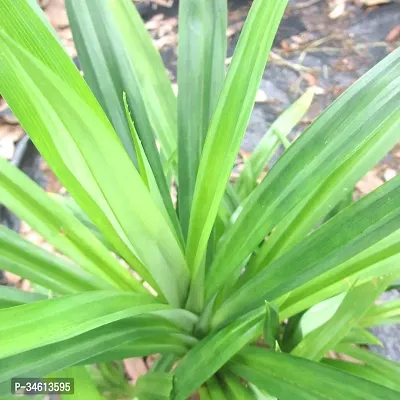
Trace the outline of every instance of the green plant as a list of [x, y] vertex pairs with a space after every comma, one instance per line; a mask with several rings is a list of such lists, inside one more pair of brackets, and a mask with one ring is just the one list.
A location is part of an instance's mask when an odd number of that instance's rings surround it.
[[[85, 81], [67, 56], [33, 0], [0, 0], [0, 91], [39, 150], [74, 199], [51, 197], [6, 160], [0, 160], [0, 201], [44, 237], [64, 258], [40, 249], [4, 227], [0, 229], [0, 267], [30, 280], [39, 290], [33, 294], [2, 286], [0, 290], [0, 392], [8, 393], [10, 378], [17, 376], [73, 375], [77, 378], [76, 397], [99, 398], [83, 366], [97, 364], [103, 378], [114, 386], [121, 382], [109, 363], [129, 357], [162, 354], [152, 369], [127, 396], [143, 399], [185, 399], [197, 390], [201, 399], [399, 399], [399, 365], [352, 345], [380, 343], [366, 328], [400, 320], [400, 303], [374, 305], [375, 300], [400, 276], [400, 177], [395, 178], [352, 205], [351, 193], [354, 185], [400, 138], [400, 50], [395, 51], [341, 95], [287, 150], [258, 186], [256, 182], [270, 155], [304, 113], [311, 100], [309, 93], [276, 122], [249, 161], [236, 184], [229, 180], [274, 37], [288, 1], [279, 0], [254, 0], [228, 72], [224, 78], [226, 0], [180, 1], [178, 96], [177, 101], [159, 56], [130, 0], [66, 0], [67, 10], [85, 76]], [[323, 358], [331, 350], [354, 357], [359, 363]], [[172, 180], [178, 187], [177, 208], [169, 195]]]

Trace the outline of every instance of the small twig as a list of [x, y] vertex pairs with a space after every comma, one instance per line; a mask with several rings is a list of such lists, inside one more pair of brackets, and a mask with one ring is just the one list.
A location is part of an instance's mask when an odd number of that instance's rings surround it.
[[320, 2], [322, 0], [310, 0], [308, 1], [294, 5], [294, 6], [291, 7], [294, 9], [303, 9], [311, 6], [316, 4]]
[[315, 71], [315, 69], [308, 67], [304, 66], [300, 64], [293, 63], [285, 59], [276, 53], [271, 51], [270, 54], [271, 61], [276, 64], [285, 66], [298, 72], [310, 72]]

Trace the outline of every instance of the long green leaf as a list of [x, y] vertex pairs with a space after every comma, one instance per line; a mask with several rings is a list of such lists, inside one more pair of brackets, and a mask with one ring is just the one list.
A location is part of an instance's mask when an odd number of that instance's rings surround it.
[[280, 135], [286, 138], [307, 112], [312, 102], [314, 95], [314, 88], [309, 88], [303, 95], [286, 110], [282, 113], [270, 127], [255, 149], [252, 153], [250, 158], [246, 161], [243, 169], [238, 179], [235, 183], [235, 188], [242, 201], [254, 190], [257, 184], [257, 180], [271, 158], [277, 150], [280, 144]]
[[181, 353], [185, 352], [188, 346], [195, 343], [195, 339], [183, 334], [179, 329], [165, 319], [154, 316], [139, 316], [118, 321], [105, 325], [68, 339], [5, 358], [0, 363], [0, 393], [4, 393], [8, 388], [8, 383], [11, 378], [17, 376], [25, 376], [40, 377], [76, 364], [87, 364], [136, 356], [143, 356], [156, 353], [163, 352], [163, 348], [178, 349]]
[[227, 0], [207, 0], [203, 1], [187, 0], [179, 3], [179, 45], [178, 68], [178, 168], [178, 203], [180, 220], [185, 238], [187, 236], [192, 202], [198, 168], [203, 147], [211, 118], [221, 90], [225, 74], [225, 63], [227, 42], [226, 38], [227, 18]]
[[227, 400], [227, 397], [226, 397], [219, 381], [215, 375], [214, 375], [206, 382], [206, 387], [205, 385], [204, 389], [207, 390], [208, 397], [209, 395], [208, 399], [213, 400]]
[[[148, 157], [168, 212], [177, 229], [179, 225], [172, 203], [153, 135], [153, 130], [147, 117], [147, 113], [140, 90], [149, 90], [150, 84], [139, 80], [135, 76], [135, 72], [132, 68], [125, 50], [123, 40], [119, 35], [119, 22], [112, 17], [112, 6], [109, 0], [101, 0], [95, 4], [89, 1], [79, 1], [71, 0], [66, 3], [72, 24], [72, 28], [77, 44], [78, 53], [81, 58], [86, 79], [113, 123], [126, 149], [132, 158], [136, 147], [135, 140], [130, 131], [129, 120], [123, 102], [123, 92], [127, 91], [134, 111], [134, 116]], [[135, 57], [135, 64], [140, 62], [140, 57]], [[147, 62], [144, 52], [142, 54], [143, 62]]]
[[400, 299], [395, 299], [397, 300], [388, 301], [378, 305], [373, 306], [364, 317], [361, 322], [362, 326], [367, 327], [382, 325], [387, 324], [395, 324], [400, 322]]
[[[124, 105], [130, 131], [134, 142], [135, 150], [137, 155], [139, 167], [139, 171], [143, 181], [148, 188], [158, 206], [162, 211], [166, 220], [169, 224], [172, 231], [176, 234], [176, 238], [183, 247], [183, 237], [178, 218], [173, 205], [168, 187], [167, 187], [164, 175], [161, 176], [162, 181], [160, 186], [150, 164], [145, 151], [143, 148], [141, 141], [131, 117], [125, 93], [124, 94]], [[160, 171], [162, 174], [162, 169], [161, 164], [159, 164]], [[155, 150], [157, 153], [157, 158], [159, 159], [157, 150]]]
[[[171, 334], [169, 335], [158, 335], [142, 339], [113, 348], [111, 350], [99, 354], [82, 362], [83, 365], [117, 361], [134, 357], [142, 357], [157, 354], [166, 355], [173, 354], [177, 357], [181, 357], [185, 355], [188, 349], [183, 342], [188, 341], [189, 343], [189, 337], [178, 334]], [[196, 341], [192, 337], [190, 340]]]
[[372, 345], [384, 347], [382, 343], [376, 336], [366, 329], [357, 326], [350, 331], [343, 339], [340, 343], [343, 344], [349, 344], [368, 345]]
[[75, 293], [89, 290], [105, 288], [109, 288], [112, 286], [95, 277], [90, 275], [75, 265], [57, 256], [53, 255], [25, 240], [16, 233], [0, 225], [0, 262], [1, 268], [29, 280], [34, 283], [38, 284], [60, 294]]
[[[74, 217], [70, 214], [59, 204], [48, 196], [37, 184], [32, 181], [19, 170], [4, 159], [0, 159], [0, 198], [4, 205], [26, 222], [58, 250], [66, 255], [91, 274], [110, 285], [127, 290], [135, 290], [145, 292], [144, 288], [125, 270], [105, 247]], [[104, 283], [102, 287], [108, 287]]]
[[244, 384], [239, 380], [240, 379], [228, 370], [224, 370], [222, 374], [221, 373], [221, 378], [225, 392], [228, 398], [232, 400], [256, 400], [256, 398], [250, 389], [244, 386]]
[[12, 307], [37, 301], [46, 299], [46, 296], [41, 294], [28, 292], [24, 291], [11, 287], [4, 286], [0, 286], [0, 309], [5, 308]]
[[173, 385], [172, 380], [172, 374], [163, 372], [151, 372], [139, 378], [135, 386], [134, 393], [135, 398], [142, 400], [170, 400], [170, 394], [172, 390]]
[[400, 176], [393, 179], [370, 194], [344, 210], [298, 244], [274, 262], [267, 268], [263, 270], [230, 296], [214, 315], [213, 326], [217, 326], [235, 315], [241, 314], [255, 307], [261, 306], [264, 300], [271, 301], [287, 293], [314, 278], [334, 268], [350, 258], [373, 245], [400, 228]]
[[105, 400], [107, 397], [102, 396], [99, 391], [94, 382], [87, 368], [83, 367], [72, 367], [64, 370], [53, 377], [60, 378], [70, 378], [74, 379], [74, 394], [70, 395], [62, 395], [59, 397], [63, 400], [67, 400], [71, 398], [75, 400]]
[[378, 371], [366, 365], [362, 365], [351, 362], [347, 362], [339, 359], [322, 359], [321, 363], [325, 364], [351, 374], [355, 375], [359, 377], [376, 383], [380, 385], [385, 386], [393, 390], [400, 392], [400, 387], [398, 383], [398, 376], [395, 381], [389, 378], [386, 374], [382, 373], [384, 371]]
[[339, 293], [347, 291], [351, 285], [360, 284], [366, 281], [389, 273], [400, 274], [400, 229], [393, 233], [366, 250], [361, 252], [333, 269], [313, 279], [291, 292], [289, 297], [286, 298], [280, 308], [280, 317], [285, 319], [306, 309], [313, 305], [318, 303]]
[[[286, 352], [289, 352], [309, 334], [323, 325], [333, 317], [345, 297], [346, 293], [341, 293], [341, 294], [320, 302], [311, 307], [302, 314], [300, 314], [290, 319], [288, 323], [285, 327], [285, 331], [281, 348]], [[282, 318], [280, 314], [279, 316], [282, 321]]]
[[358, 322], [373, 304], [373, 303], [389, 285], [393, 281], [393, 277], [384, 277], [383, 279], [369, 282], [360, 286], [352, 287], [346, 295], [334, 315], [324, 325], [313, 331], [302, 340], [291, 352], [293, 355], [318, 361], [330, 350], [344, 338]]
[[114, 27], [103, 7], [108, 0], [89, 1], [85, 0], [66, 0], [66, 7], [69, 21], [85, 79], [112, 123], [126, 151], [132, 160], [136, 161], [134, 146], [125, 115], [122, 98], [123, 88], [122, 78], [118, 70], [118, 63], [122, 61], [121, 56], [116, 49], [119, 44], [116, 37], [109, 34]]
[[2, 322], [0, 329], [0, 340], [2, 344], [0, 351], [0, 359], [32, 349], [65, 340], [117, 320], [154, 311], [169, 310], [170, 306], [164, 305], [149, 295], [141, 295], [130, 293], [121, 293], [113, 291], [92, 291], [50, 300], [41, 301], [6, 309], [0, 311], [0, 318]]
[[[70, 85], [81, 94], [85, 95], [88, 89], [84, 80], [80, 76], [79, 72], [70, 58], [63, 48], [48, 20], [43, 12], [34, 0], [0, 0], [0, 14], [2, 15], [1, 30], [13, 39], [21, 44], [25, 50], [30, 52], [55, 73], [62, 77], [65, 82]], [[97, 102], [93, 96], [89, 101], [94, 106]], [[26, 41], [22, 38], [28, 38]], [[14, 28], [18, 25], [18, 29]]]
[[[116, 27], [120, 34], [122, 47], [117, 49], [128, 60], [129, 75], [126, 70], [119, 71], [124, 80], [125, 90], [130, 102], [135, 97], [140, 97], [153, 132], [155, 133], [160, 142], [161, 149], [167, 161], [176, 156], [177, 120], [177, 102], [168, 76], [159, 53], [154, 46], [145, 26], [136, 8], [130, 0], [106, 0], [108, 7], [103, 9], [112, 15]], [[129, 87], [130, 80], [129, 74], [133, 75], [138, 86], [135, 88]], [[123, 61], [120, 66], [127, 67]]]
[[400, 364], [397, 362], [389, 360], [372, 352], [368, 349], [364, 349], [354, 346], [341, 344], [341, 345], [336, 346], [335, 351], [345, 354], [353, 358], [362, 362], [367, 366], [379, 373], [383, 376], [389, 379], [396, 384], [397, 390], [400, 391], [400, 386], [398, 378], [400, 375]]
[[184, 400], [201, 385], [223, 366], [231, 357], [252, 340], [261, 334], [265, 309], [262, 308], [240, 318], [234, 322], [217, 332], [207, 336], [191, 349], [182, 360], [174, 372], [174, 388], [172, 398], [175, 400]]
[[91, 231], [91, 233], [111, 251], [115, 253], [116, 252], [112, 245], [106, 240], [104, 236], [86, 214], [79, 206], [72, 197], [68, 196], [61, 195], [49, 193], [51, 197], [59, 203], [80, 221], [84, 225]]
[[[198, 395], [200, 400], [212, 400], [212, 399], [207, 388], [205, 387], [200, 387], [198, 391]], [[224, 398], [223, 400], [225, 400]]]
[[[1, 60], [3, 65], [0, 75], [0, 90], [47, 160], [81, 207], [96, 224], [118, 252], [122, 256], [150, 283], [156, 282], [162, 293], [173, 305], [181, 304], [186, 294], [188, 279], [188, 272], [181, 249], [163, 216], [156, 206], [135, 168], [124, 151], [109, 122], [99, 107], [90, 106], [91, 93], [80, 96], [60, 78], [17, 44], [3, 34], [1, 44], [3, 50]], [[110, 224], [112, 225], [111, 232], [117, 231], [118, 237], [109, 234]], [[135, 257], [135, 250], [147, 269]], [[36, 38], [23, 38], [35, 42]], [[29, 70], [29, 77], [24, 69]]]
[[[251, 195], [235, 223], [222, 239], [214, 259], [206, 285], [211, 296], [233, 273], [259, 245], [272, 230], [289, 214], [289, 221], [285, 220], [284, 227], [290, 226], [290, 231], [282, 235], [285, 245], [281, 249], [287, 249], [308, 233], [350, 189], [358, 179], [372, 167], [400, 139], [400, 110], [397, 105], [400, 99], [400, 50], [399, 48], [365, 75], [349, 89], [322, 114], [277, 162], [263, 181]], [[257, 254], [257, 271], [268, 265], [267, 253]], [[269, 247], [269, 239], [263, 247]]]
[[187, 250], [187, 259], [193, 275], [196, 275], [204, 258], [207, 244], [224, 192], [252, 110], [257, 91], [274, 37], [287, 4], [287, 0], [257, 0], [254, 1], [237, 46], [210, 125], [200, 162], [193, 200], [192, 212], [189, 227]]
[[383, 399], [392, 400], [398, 399], [399, 392], [391, 390], [385, 387], [325, 365], [299, 358], [283, 353], [273, 352], [263, 349], [254, 347], [243, 350], [229, 365], [230, 369], [236, 374], [281, 400], [346, 400], [350, 399], [359, 400], [369, 399], [374, 400], [379, 400]]

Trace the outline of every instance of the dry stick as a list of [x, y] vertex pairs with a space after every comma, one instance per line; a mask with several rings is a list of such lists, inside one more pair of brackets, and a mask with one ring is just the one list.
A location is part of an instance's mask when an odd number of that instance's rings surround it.
[[303, 9], [311, 6], [316, 4], [320, 2], [322, 0], [311, 0], [292, 6], [293, 9]]

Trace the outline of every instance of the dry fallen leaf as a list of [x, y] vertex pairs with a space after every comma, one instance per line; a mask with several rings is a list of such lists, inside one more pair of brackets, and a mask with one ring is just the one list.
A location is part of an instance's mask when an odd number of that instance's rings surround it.
[[383, 184], [383, 181], [377, 176], [375, 171], [369, 171], [363, 179], [356, 184], [356, 188], [363, 194], [367, 194], [371, 192]]
[[24, 134], [22, 127], [18, 125], [12, 125], [4, 124], [0, 126], [0, 157], [11, 160], [14, 154], [16, 142], [22, 138]]
[[372, 6], [373, 6], [390, 3], [392, 1], [390, 0], [358, 0], [360, 4], [367, 7]]
[[386, 38], [386, 41], [389, 42], [393, 42], [399, 39], [400, 39], [400, 25], [397, 25], [390, 31]]
[[336, 19], [343, 15], [345, 11], [346, 7], [346, 0], [336, 0], [332, 2], [331, 8], [332, 8], [330, 13], [329, 14], [329, 18], [332, 19]]
[[41, 8], [44, 9], [47, 7], [50, 1], [51, 0], [38, 0], [38, 2]]
[[244, 24], [244, 23], [242, 20], [231, 25], [227, 28], [226, 36], [229, 38], [230, 38], [236, 34], [238, 32], [240, 32]]
[[263, 90], [259, 89], [258, 90], [256, 95], [256, 99], [255, 102], [258, 103], [264, 103], [268, 102], [268, 97], [266, 93]]
[[134, 384], [138, 379], [141, 376], [147, 373], [148, 370], [144, 361], [142, 357], [135, 357], [137, 358], [132, 358], [126, 359], [123, 361], [126, 372], [127, 373], [129, 377], [129, 381]]
[[383, 174], [384, 179], [386, 182], [396, 177], [397, 173], [394, 169], [390, 168], [389, 168], [385, 170]]
[[65, 7], [64, 0], [51, 0], [47, 6], [45, 12], [50, 22], [56, 29], [60, 29], [68, 27], [69, 23]]
[[290, 44], [286, 41], [288, 40], [282, 40], [281, 42], [281, 46], [284, 51], [289, 52], [293, 49], [291, 47]]
[[305, 81], [307, 82], [308, 86], [312, 87], [316, 86], [317, 82], [317, 80], [315, 76], [315, 74], [306, 72], [304, 72], [302, 76]]
[[19, 277], [19, 276], [7, 271], [4, 271], [5, 278], [9, 285], [15, 285], [23, 278]]

